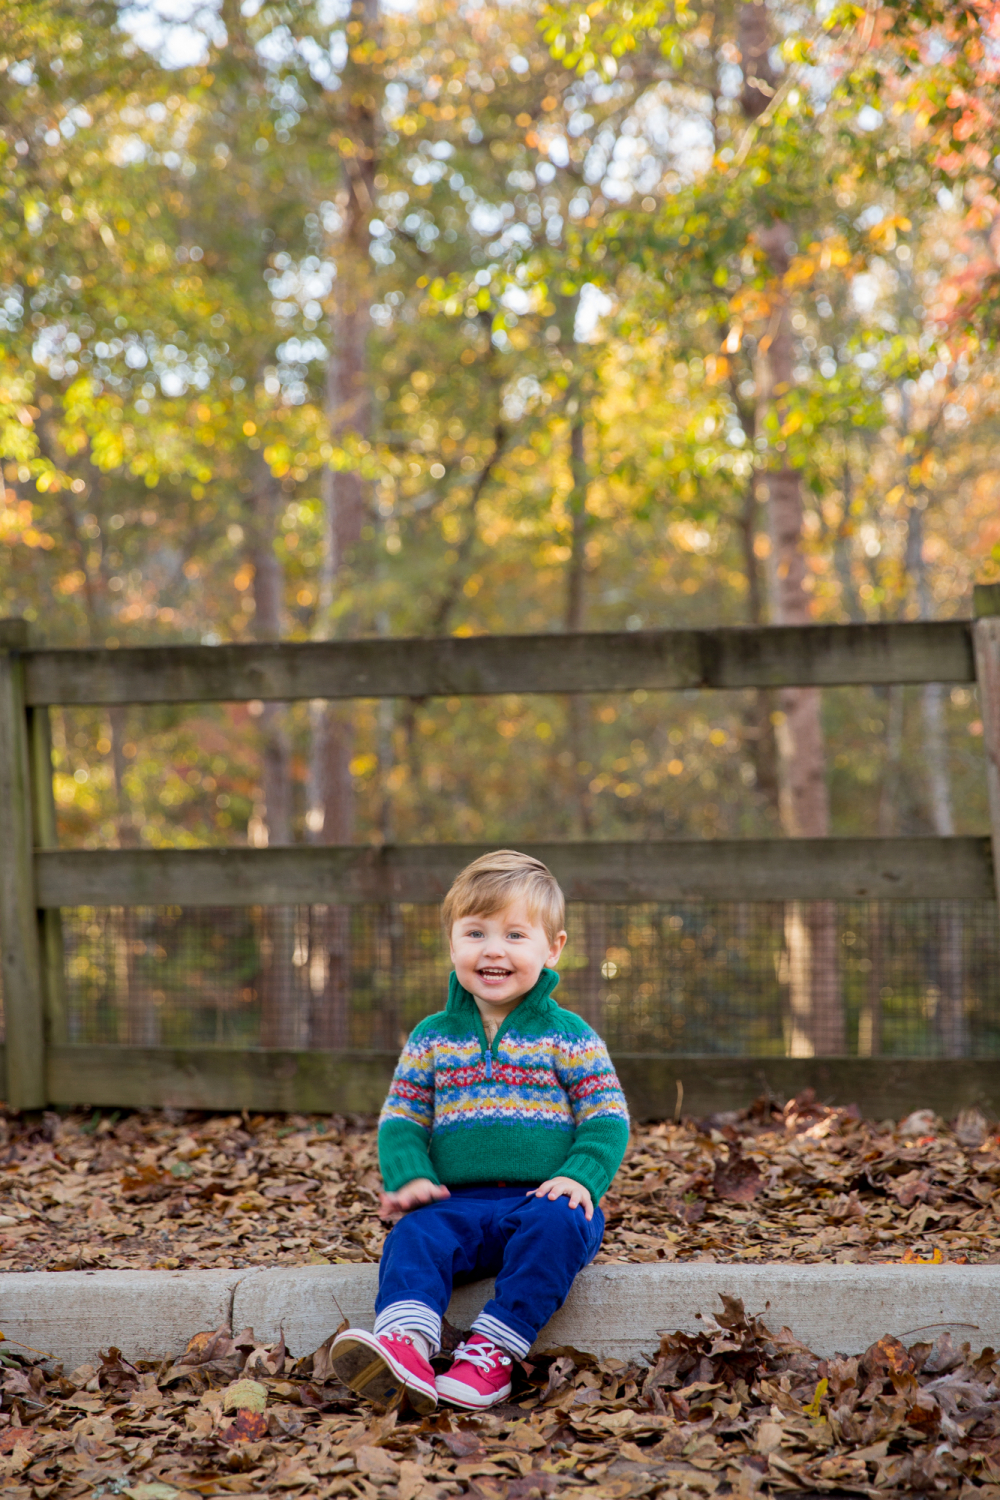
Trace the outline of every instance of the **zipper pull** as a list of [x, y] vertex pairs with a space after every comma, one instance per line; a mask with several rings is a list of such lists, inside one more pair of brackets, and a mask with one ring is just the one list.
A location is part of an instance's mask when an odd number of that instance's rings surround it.
[[490, 1049], [487, 1049], [486, 1056], [486, 1068], [485, 1075], [486, 1079], [491, 1080], [492, 1078], [492, 1053]]

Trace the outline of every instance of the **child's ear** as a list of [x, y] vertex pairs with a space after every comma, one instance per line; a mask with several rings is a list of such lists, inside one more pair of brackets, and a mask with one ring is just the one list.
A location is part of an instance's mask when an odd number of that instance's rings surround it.
[[562, 930], [553, 937], [546, 965], [554, 968], [557, 964], [567, 940], [567, 935], [566, 931]]

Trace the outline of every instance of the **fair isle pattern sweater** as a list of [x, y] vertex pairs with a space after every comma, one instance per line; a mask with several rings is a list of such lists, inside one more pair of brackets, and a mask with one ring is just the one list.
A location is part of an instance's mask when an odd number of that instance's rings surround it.
[[501, 1182], [535, 1184], [555, 1175], [565, 1175], [587, 1187], [596, 1204], [617, 1171], [627, 1146], [629, 1125], [626, 1101], [602, 1039], [581, 1017], [560, 1007], [550, 996], [559, 979], [554, 970], [543, 969], [537, 984], [505, 1020], [488, 1046], [476, 1002], [451, 973], [447, 1009], [424, 1019], [411, 1034], [402, 1053], [379, 1123], [379, 1162], [388, 1192], [420, 1176], [448, 1186]]

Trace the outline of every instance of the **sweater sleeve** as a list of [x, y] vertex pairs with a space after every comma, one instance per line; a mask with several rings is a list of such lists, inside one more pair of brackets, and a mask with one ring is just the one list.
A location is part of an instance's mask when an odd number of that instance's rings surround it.
[[573, 1145], [559, 1172], [586, 1186], [596, 1204], [606, 1192], [623, 1159], [629, 1138], [629, 1120], [627, 1103], [604, 1042], [586, 1023], [580, 1023], [581, 1030], [561, 1036], [556, 1053], [556, 1072], [569, 1097], [576, 1125]]
[[429, 1146], [434, 1114], [435, 1047], [422, 1022], [411, 1035], [403, 1049], [379, 1120], [378, 1135], [379, 1163], [386, 1190], [392, 1193], [419, 1176], [436, 1183], [440, 1181], [430, 1160]]

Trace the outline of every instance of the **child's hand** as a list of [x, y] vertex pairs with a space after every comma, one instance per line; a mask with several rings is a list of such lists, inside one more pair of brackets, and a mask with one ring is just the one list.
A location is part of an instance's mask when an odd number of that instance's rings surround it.
[[379, 1215], [384, 1221], [397, 1216], [418, 1206], [450, 1197], [449, 1190], [442, 1185], [436, 1184], [425, 1178], [418, 1178], [412, 1180], [393, 1193], [382, 1192], [380, 1202]]
[[557, 1176], [542, 1183], [537, 1189], [529, 1190], [527, 1196], [546, 1197], [552, 1202], [563, 1196], [568, 1196], [571, 1209], [583, 1206], [587, 1221], [593, 1219], [594, 1207], [591, 1195], [583, 1185], [565, 1176]]

